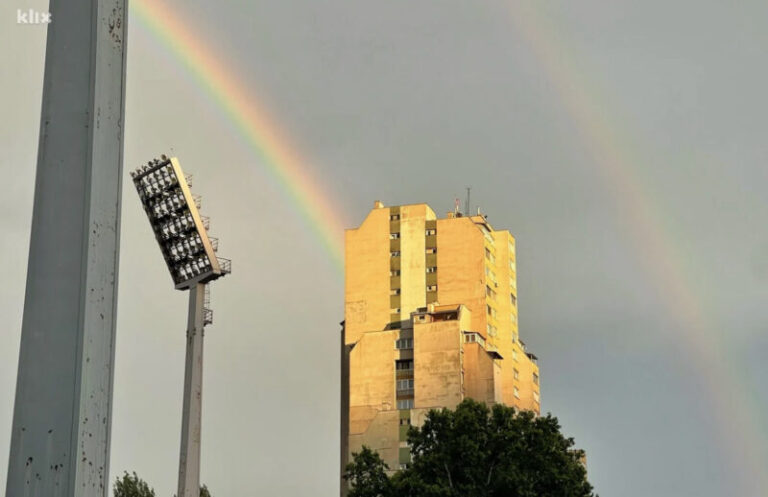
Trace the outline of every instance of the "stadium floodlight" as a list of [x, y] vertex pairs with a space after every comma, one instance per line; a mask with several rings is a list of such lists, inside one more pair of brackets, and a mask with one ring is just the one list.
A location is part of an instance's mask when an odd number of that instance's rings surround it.
[[209, 219], [200, 215], [201, 199], [190, 191], [190, 177], [184, 174], [177, 159], [164, 156], [153, 160], [130, 173], [162, 253], [176, 289], [190, 291], [186, 351], [184, 396], [178, 488], [178, 497], [198, 497], [199, 493], [203, 342], [204, 326], [212, 323], [208, 283], [231, 272], [231, 261], [217, 256], [218, 240], [208, 236]]
[[199, 283], [207, 283], [229, 273], [231, 269], [231, 261], [216, 256], [216, 245], [207, 233], [207, 221], [199, 214], [200, 198], [191, 193], [188, 182], [188, 177], [184, 175], [177, 159], [164, 157], [152, 161], [130, 173], [176, 288], [180, 290], [186, 290]]

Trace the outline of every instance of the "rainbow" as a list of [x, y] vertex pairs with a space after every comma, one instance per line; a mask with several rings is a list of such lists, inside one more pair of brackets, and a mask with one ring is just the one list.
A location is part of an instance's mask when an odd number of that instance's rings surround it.
[[[568, 52], [569, 45], [558, 39], [558, 30], [549, 24], [538, 3], [527, 9], [522, 2], [510, 3], [514, 25], [531, 49], [546, 75], [558, 93], [584, 144], [588, 147], [603, 178], [625, 220], [636, 246], [642, 251], [639, 256], [677, 323], [684, 357], [697, 372], [713, 410], [703, 416], [714, 416], [720, 431], [718, 438], [722, 456], [734, 473], [740, 475], [745, 487], [740, 495], [768, 495], [768, 455], [765, 450], [768, 444], [754, 400], [746, 389], [748, 382], [738, 374], [739, 366], [729, 359], [727, 342], [716, 327], [716, 319], [705, 312], [706, 305], [684, 273], [685, 262], [676, 250], [673, 235], [666, 230], [660, 212], [654, 209], [654, 202], [636, 171], [640, 170], [641, 162], [632, 151], [634, 139], [621, 133], [623, 126], [609, 119], [594, 84], [574, 63], [574, 54]], [[233, 123], [264, 163], [267, 170], [280, 186], [299, 214], [316, 234], [337, 266], [341, 269], [343, 262], [342, 234], [344, 217], [312, 177], [311, 169], [280, 132], [279, 128], [260, 103], [253, 89], [240, 82], [232, 69], [221, 62], [169, 8], [154, 0], [131, 0], [132, 13], [188, 70]], [[724, 398], [735, 399], [728, 404]]]
[[[588, 80], [587, 72], [576, 65], [577, 56], [568, 48], [572, 45], [557, 37], [564, 31], [553, 25], [541, 10], [541, 3], [514, 2], [509, 4], [515, 28], [534, 55], [545, 75], [556, 90], [583, 143], [589, 150], [606, 186], [612, 193], [635, 245], [641, 251], [638, 255], [676, 322], [682, 354], [699, 378], [711, 408], [710, 412], [691, 415], [712, 416], [719, 431], [717, 437], [722, 459], [743, 484], [741, 492], [734, 491], [734, 495], [768, 495], [768, 461], [766, 433], [760, 418], [760, 410], [748, 388], [749, 380], [738, 373], [742, 368], [732, 356], [722, 329], [718, 329], [717, 317], [706, 314], [706, 298], [697, 294], [697, 286], [686, 278], [684, 254], [676, 248], [673, 233], [667, 230], [660, 211], [638, 174], [642, 167], [633, 138], [624, 133], [622, 123], [610, 119], [595, 82]], [[684, 423], [683, 418], [671, 422]]]
[[251, 87], [246, 87], [236, 76], [235, 71], [225, 65], [220, 58], [211, 53], [186, 22], [179, 19], [178, 14], [159, 2], [152, 0], [130, 0], [131, 14], [159, 40], [189, 71], [195, 79], [234, 124], [238, 131], [262, 160], [266, 169], [283, 191], [289, 202], [318, 237], [337, 268], [343, 269], [343, 214], [330, 202], [329, 197], [319, 186], [321, 182], [314, 178], [310, 166], [299, 155], [280, 131], [275, 121], [269, 115]]

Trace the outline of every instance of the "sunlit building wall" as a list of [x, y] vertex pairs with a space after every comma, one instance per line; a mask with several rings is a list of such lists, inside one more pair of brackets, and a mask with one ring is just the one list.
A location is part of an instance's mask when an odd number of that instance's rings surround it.
[[490, 404], [499, 403], [540, 413], [539, 374], [536, 357], [526, 349], [518, 334], [515, 241], [509, 231], [495, 231], [484, 216], [464, 216], [454, 211], [439, 219], [427, 204], [388, 207], [377, 201], [360, 227], [347, 230], [345, 241], [345, 317], [342, 334], [341, 469], [364, 444], [376, 450], [393, 471], [402, 468], [411, 461], [406, 436], [409, 425], [420, 425], [429, 409], [454, 407], [467, 397]]

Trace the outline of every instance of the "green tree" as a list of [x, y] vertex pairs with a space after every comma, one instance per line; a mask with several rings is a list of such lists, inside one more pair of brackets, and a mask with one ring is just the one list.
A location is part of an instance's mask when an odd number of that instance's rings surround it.
[[135, 472], [129, 475], [126, 471], [122, 478], [116, 478], [113, 488], [113, 493], [114, 497], [155, 497], [154, 489], [150, 488], [146, 482], [139, 478]]
[[378, 453], [363, 445], [361, 452], [353, 454], [353, 461], [347, 465], [345, 472], [344, 477], [352, 486], [349, 497], [387, 497], [391, 495], [392, 491], [392, 485], [386, 473], [388, 467], [380, 457]]
[[[117, 478], [113, 487], [113, 497], [156, 497], [155, 491], [134, 472], [130, 475], [125, 471], [122, 478]], [[200, 497], [212, 497], [206, 485], [200, 486]]]
[[[560, 434], [560, 426], [556, 418], [550, 415], [538, 417], [529, 412], [517, 412], [508, 406], [496, 405], [490, 409], [484, 404], [471, 400], [465, 400], [453, 411], [447, 409], [429, 411], [422, 428], [411, 427], [408, 436], [413, 461], [408, 468], [395, 474], [386, 486], [376, 478], [348, 479], [357, 493], [351, 497], [543, 497], [593, 497], [592, 488], [586, 478], [586, 471], [581, 462], [584, 452], [573, 449], [574, 441]], [[381, 465], [369, 455], [353, 454], [355, 460], [347, 467], [359, 471], [369, 467], [368, 474], [385, 474]]]

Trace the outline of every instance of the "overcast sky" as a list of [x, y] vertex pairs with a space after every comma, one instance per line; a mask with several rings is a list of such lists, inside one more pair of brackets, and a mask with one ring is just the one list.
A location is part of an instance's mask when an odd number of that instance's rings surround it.
[[[271, 0], [164, 0], [269, 111], [324, 188], [349, 228], [358, 225], [377, 198], [389, 205], [426, 202], [442, 214], [471, 186], [473, 205], [480, 206], [496, 229], [509, 229], [517, 239], [520, 334], [540, 359], [543, 409], [559, 417], [565, 433], [588, 453], [589, 478], [603, 497], [759, 496], [768, 494], [764, 472], [768, 464], [768, 254], [767, 89], [768, 2], [647, 1]], [[234, 274], [211, 285], [215, 322], [206, 335], [202, 477], [216, 496], [333, 496], [337, 493], [339, 401], [339, 323], [343, 318], [343, 276], [319, 240], [232, 121], [166, 46], [135, 18], [130, 21], [124, 171], [162, 153], [174, 153], [194, 178], [222, 254], [233, 259]], [[187, 295], [175, 291], [130, 183], [124, 188], [111, 474], [135, 470], [164, 497], [176, 491]], [[48, 9], [44, 0], [11, 0], [0, 4], [0, 250], [4, 279], [0, 294], [0, 489], [5, 482], [22, 313], [40, 113], [45, 27], [16, 24], [16, 8]]]

